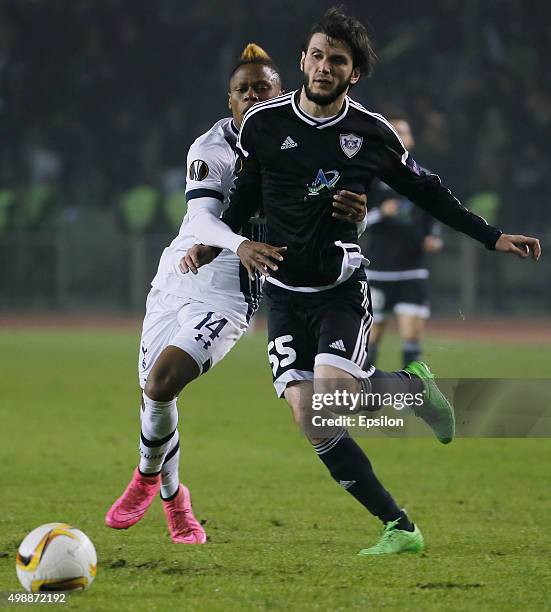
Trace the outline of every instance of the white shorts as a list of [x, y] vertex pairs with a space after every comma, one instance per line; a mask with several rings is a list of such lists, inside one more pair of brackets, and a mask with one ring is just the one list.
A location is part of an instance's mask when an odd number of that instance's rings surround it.
[[207, 303], [166, 293], [157, 289], [151, 289], [146, 301], [146, 312], [143, 324], [138, 363], [138, 372], [140, 387], [144, 388], [148, 375], [160, 354], [168, 345], [180, 348], [190, 355], [197, 363], [201, 374], [213, 367], [229, 352], [247, 329], [246, 324], [231, 313], [218, 311]]

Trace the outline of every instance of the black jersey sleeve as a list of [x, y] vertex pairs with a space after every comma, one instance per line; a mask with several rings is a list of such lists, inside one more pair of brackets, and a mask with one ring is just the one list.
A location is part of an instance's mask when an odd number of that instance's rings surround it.
[[[442, 238], [442, 224], [438, 221], [432, 216], [423, 210], [422, 225], [424, 233], [424, 237], [428, 236], [432, 236]], [[424, 167], [418, 166], [420, 171], [426, 174], [433, 174], [430, 170]]]
[[262, 199], [262, 182], [259, 162], [256, 156], [254, 142], [254, 125], [249, 121], [243, 122], [237, 145], [239, 154], [235, 170], [236, 178], [234, 186], [230, 194], [229, 209], [223, 214], [222, 219], [235, 233], [239, 233], [251, 217], [261, 209]]
[[482, 218], [467, 210], [452, 194], [450, 190], [443, 186], [438, 176], [419, 167], [406, 150], [393, 130], [381, 120], [379, 124], [382, 137], [382, 145], [380, 163], [379, 178], [427, 212], [436, 219], [458, 231], [462, 232], [484, 244], [489, 250], [494, 250], [496, 242], [502, 232], [498, 229], [490, 225]]

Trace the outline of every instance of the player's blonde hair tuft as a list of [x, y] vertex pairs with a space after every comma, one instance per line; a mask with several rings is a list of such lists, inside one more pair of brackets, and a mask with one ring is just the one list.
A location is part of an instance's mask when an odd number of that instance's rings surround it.
[[267, 52], [263, 48], [258, 45], [254, 43], [248, 43], [242, 52], [240, 58], [240, 62], [246, 62], [271, 61], [271, 58]]
[[278, 67], [277, 67], [268, 53], [261, 47], [255, 43], [248, 43], [243, 50], [236, 65], [234, 67], [230, 74], [230, 82], [236, 71], [243, 66], [250, 64], [253, 64], [266, 66], [271, 69], [281, 85], [281, 79]]

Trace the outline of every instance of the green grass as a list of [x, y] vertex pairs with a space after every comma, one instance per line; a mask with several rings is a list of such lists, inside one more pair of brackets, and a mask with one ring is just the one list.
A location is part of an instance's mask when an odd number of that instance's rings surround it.
[[[459, 439], [446, 448], [429, 439], [362, 439], [380, 477], [422, 529], [429, 548], [423, 554], [383, 558], [357, 558], [356, 551], [375, 542], [381, 526], [332, 481], [292, 423], [286, 405], [274, 397], [263, 336], [247, 336], [225, 361], [189, 388], [180, 401], [182, 444], [181, 475], [193, 492], [196, 514], [205, 521], [210, 543], [202, 548], [171, 545], [159, 503], [155, 504], [141, 523], [125, 533], [104, 528], [103, 514], [126, 485], [137, 459], [138, 397], [135, 368], [138, 334], [119, 331], [50, 331], [0, 331], [0, 465], [0, 592], [20, 589], [15, 573], [14, 554], [21, 539], [35, 526], [56, 520], [69, 522], [84, 530], [94, 542], [99, 556], [98, 576], [90, 591], [71, 597], [67, 608], [98, 611], [233, 610], [551, 610], [550, 585], [550, 441], [546, 439]], [[536, 346], [433, 341], [428, 341], [426, 355], [440, 376], [504, 376], [548, 377], [551, 370], [551, 351]], [[389, 339], [382, 365], [396, 366], [396, 339]]]

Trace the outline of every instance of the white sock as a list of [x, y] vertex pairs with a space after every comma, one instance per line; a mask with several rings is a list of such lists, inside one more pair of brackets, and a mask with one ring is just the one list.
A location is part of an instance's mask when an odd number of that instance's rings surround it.
[[161, 469], [161, 488], [160, 492], [163, 499], [167, 499], [173, 497], [177, 492], [180, 484], [179, 477], [179, 459], [180, 455], [179, 444], [179, 434], [177, 429], [176, 432], [171, 441]]
[[144, 408], [141, 415], [140, 456], [139, 471], [145, 474], [156, 474], [160, 472], [164, 460], [176, 431], [178, 422], [178, 413], [175, 399], [168, 402], [161, 402], [150, 399], [144, 392], [143, 396]]

